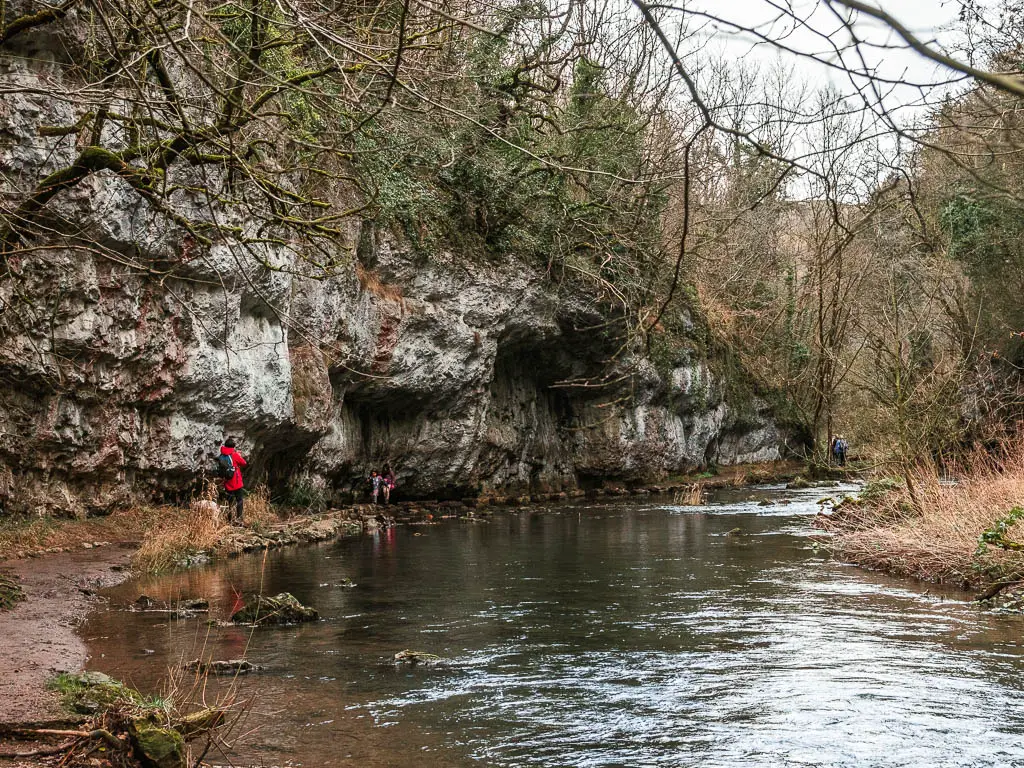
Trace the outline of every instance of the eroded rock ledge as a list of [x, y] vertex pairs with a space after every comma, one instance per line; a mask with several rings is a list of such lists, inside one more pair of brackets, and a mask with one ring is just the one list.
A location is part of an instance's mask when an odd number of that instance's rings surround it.
[[[393, 466], [406, 496], [459, 498], [484, 491], [516, 496], [574, 490], [610, 478], [640, 482], [706, 465], [778, 459], [784, 440], [766, 404], [751, 388], [734, 386], [743, 375], [710, 349], [707, 329], [690, 309], [674, 309], [662, 319], [672, 330], [652, 355], [640, 348], [608, 364], [621, 343], [599, 294], [571, 281], [555, 282], [541, 265], [453, 251], [427, 255], [412, 251], [399, 236], [367, 222], [352, 222], [323, 261], [340, 265], [325, 277], [314, 277], [304, 255], [277, 244], [241, 247], [226, 241], [200, 247], [166, 221], [117, 176], [103, 170], [57, 196], [47, 206], [55, 220], [75, 222], [79, 240], [103, 243], [103, 253], [68, 245], [37, 248], [0, 288], [0, 502], [0, 514], [95, 514], [126, 504], [188, 495], [217, 440], [231, 433], [251, 463], [246, 477], [311, 490], [337, 503], [386, 462]], [[46, 95], [52, 82], [70, 75], [27, 59], [0, 56], [0, 72], [21, 88], [0, 103], [0, 196], [14, 191], [10, 184], [64, 167], [75, 158], [75, 141], [46, 136], [40, 127], [74, 122], [69, 106]], [[211, 213], [197, 204], [196, 220]], [[187, 188], [188, 178], [168, 179]]]

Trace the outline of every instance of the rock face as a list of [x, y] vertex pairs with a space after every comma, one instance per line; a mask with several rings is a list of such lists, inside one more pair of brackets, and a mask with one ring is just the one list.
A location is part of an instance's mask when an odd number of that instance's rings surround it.
[[[457, 253], [417, 254], [404, 247], [400, 238], [364, 222], [353, 222], [333, 246], [329, 275], [284, 245], [245, 245], [223, 240], [200, 248], [114, 175], [103, 171], [56, 196], [49, 204], [52, 220], [75, 232], [55, 245], [52, 238], [11, 263], [0, 294], [0, 512], [100, 513], [120, 504], [188, 490], [211, 463], [209, 454], [224, 435], [234, 435], [249, 462], [246, 481], [299, 482], [328, 492], [362, 490], [369, 470], [391, 463], [401, 492], [407, 496], [465, 496], [482, 489], [555, 490], [602, 481], [650, 478], [703, 465], [775, 459], [783, 440], [762, 400], [729, 401], [725, 379], [698, 344], [682, 345], [657, 363], [640, 354], [616, 362], [609, 386], [592, 386], [609, 372], [605, 362], [618, 347], [595, 298], [581, 285], [557, 285], [536, 265]], [[0, 100], [0, 198], [12, 196], [74, 160], [76, 136], [40, 136], [40, 126], [71, 124], [78, 118], [67, 104], [46, 96], [48, 79], [63, 77], [60, 70], [14, 57], [0, 58], [0, 77], [26, 89]], [[196, 202], [194, 219], [214, 215]], [[579, 378], [586, 386], [561, 386]]]

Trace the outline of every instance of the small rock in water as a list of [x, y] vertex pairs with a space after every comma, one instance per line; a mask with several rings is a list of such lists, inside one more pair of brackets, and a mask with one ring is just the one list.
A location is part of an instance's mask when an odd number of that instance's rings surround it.
[[442, 661], [441, 657], [430, 653], [406, 649], [395, 654], [394, 658], [396, 663], [404, 663], [412, 665], [421, 664], [432, 665], [437, 664]]
[[741, 528], [737, 527], [730, 530], [725, 533], [726, 536], [734, 536], [732, 537], [738, 536], [742, 534]]
[[207, 662], [203, 662], [199, 659], [195, 659], [184, 664], [183, 668], [190, 671], [209, 672], [215, 674], [224, 674], [245, 673], [253, 671], [258, 671], [261, 667], [252, 663], [245, 659], [213, 660]]
[[232, 622], [237, 623], [265, 625], [266, 624], [284, 624], [315, 621], [320, 618], [319, 613], [314, 609], [303, 605], [290, 593], [283, 592], [273, 597], [258, 596], [250, 603], [244, 606], [231, 617]]
[[144, 609], [153, 607], [156, 603], [156, 601], [147, 595], [143, 594], [138, 597], [134, 604], [138, 608]]

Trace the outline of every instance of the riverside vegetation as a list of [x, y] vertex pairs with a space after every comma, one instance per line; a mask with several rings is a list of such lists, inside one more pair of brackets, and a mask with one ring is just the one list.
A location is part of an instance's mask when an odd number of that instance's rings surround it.
[[83, 716], [63, 727], [6, 727], [2, 735], [36, 744], [32, 747], [0, 751], [0, 759], [58, 759], [61, 766], [90, 766], [100, 764], [119, 766], [141, 765], [150, 768], [179, 768], [200, 763], [221, 739], [229, 738], [239, 707], [228, 695], [213, 705], [200, 706], [192, 703], [203, 699], [204, 676], [198, 673], [189, 681], [175, 674], [165, 697], [147, 697], [102, 673], [89, 672], [76, 675], [62, 673], [50, 683], [59, 693], [69, 711]]
[[859, 499], [844, 499], [830, 515], [818, 519], [821, 526], [835, 534], [829, 545], [843, 558], [860, 565], [935, 582], [974, 589], [986, 601], [1009, 589], [1009, 600], [1024, 578], [1024, 544], [1019, 542], [1024, 526], [1018, 526], [1024, 515], [1024, 447], [1013, 441], [993, 450], [979, 451], [949, 468], [956, 481], [942, 480], [927, 466], [916, 469], [911, 487], [889, 479], [871, 482]]

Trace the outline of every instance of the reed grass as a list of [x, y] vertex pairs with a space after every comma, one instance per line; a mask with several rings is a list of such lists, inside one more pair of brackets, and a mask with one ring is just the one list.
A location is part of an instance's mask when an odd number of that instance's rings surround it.
[[133, 566], [143, 571], [153, 573], [172, 568], [193, 554], [210, 550], [218, 544], [228, 526], [221, 522], [220, 515], [211, 513], [208, 507], [196, 504], [184, 509], [170, 508], [155, 526], [145, 534], [140, 547], [133, 556]]
[[261, 484], [256, 486], [245, 497], [244, 515], [246, 525], [256, 530], [264, 530], [281, 521], [281, 517], [271, 502], [269, 489]]
[[705, 483], [702, 481], [697, 481], [683, 488], [675, 493], [673, 501], [676, 505], [683, 506], [699, 506], [704, 504], [706, 497]]
[[[933, 470], [920, 468], [911, 474], [911, 489], [905, 483], [858, 504], [846, 504], [823, 526], [835, 534], [829, 545], [840, 558], [859, 565], [936, 582], [972, 587], [1024, 572], [1024, 554], [979, 544], [980, 537], [1014, 507], [1024, 503], [1024, 442], [1016, 442], [989, 453], [977, 452], [950, 470], [956, 483], [942, 482]], [[1019, 540], [1024, 538], [1024, 526], [1014, 523], [1007, 530], [1007, 538]]]

